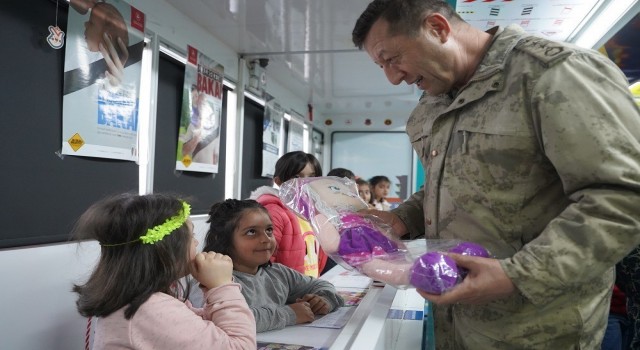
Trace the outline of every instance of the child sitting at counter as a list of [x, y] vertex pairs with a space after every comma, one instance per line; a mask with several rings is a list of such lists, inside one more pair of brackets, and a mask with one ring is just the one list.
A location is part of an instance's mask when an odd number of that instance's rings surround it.
[[233, 274], [235, 281], [241, 284], [243, 294], [256, 319], [257, 332], [261, 332], [278, 329], [297, 324], [312, 322], [316, 315], [325, 315], [344, 305], [343, 299], [339, 296], [331, 283], [301, 274], [297, 271], [278, 263], [271, 263], [270, 258], [276, 248], [271, 219], [265, 208], [254, 200], [244, 200], [228, 199], [222, 202], [214, 204], [210, 209], [208, 222], [210, 226], [206, 236], [204, 251], [213, 251], [229, 255], [233, 262]]

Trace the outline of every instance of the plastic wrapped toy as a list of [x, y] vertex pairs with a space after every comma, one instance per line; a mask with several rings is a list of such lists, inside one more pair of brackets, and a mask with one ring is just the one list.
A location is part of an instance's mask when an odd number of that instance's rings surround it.
[[354, 268], [372, 278], [400, 288], [413, 286], [432, 294], [440, 294], [452, 288], [464, 278], [465, 271], [457, 267], [454, 261], [443, 253], [448, 251], [460, 254], [489, 257], [488, 252], [482, 247], [474, 243], [449, 240], [438, 240], [436, 244], [426, 244], [425, 249], [417, 254], [410, 252], [403, 243], [392, 235], [390, 227], [374, 216], [361, 216], [355, 212], [369, 207], [358, 195], [355, 182], [345, 178], [331, 177], [314, 177], [312, 178], [294, 178], [282, 184], [280, 190], [280, 197], [286, 205], [303, 218], [311, 222], [318, 241], [325, 252], [344, 268]]

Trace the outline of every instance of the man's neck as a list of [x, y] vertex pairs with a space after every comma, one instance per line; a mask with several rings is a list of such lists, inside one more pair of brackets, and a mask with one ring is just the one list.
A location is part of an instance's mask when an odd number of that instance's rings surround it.
[[472, 27], [467, 23], [460, 25], [456, 31], [456, 35], [461, 44], [460, 46], [463, 51], [462, 55], [461, 64], [464, 73], [463, 77], [454, 87], [450, 93], [452, 96], [456, 96], [458, 90], [466, 85], [475, 73], [475, 72], [482, 61], [492, 42], [492, 35]]

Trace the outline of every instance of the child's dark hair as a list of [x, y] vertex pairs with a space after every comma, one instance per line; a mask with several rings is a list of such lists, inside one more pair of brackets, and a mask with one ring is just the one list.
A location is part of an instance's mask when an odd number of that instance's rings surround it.
[[182, 211], [183, 207], [181, 200], [174, 196], [163, 194], [138, 195], [127, 193], [106, 198], [94, 204], [81, 215], [72, 232], [73, 237], [80, 240], [91, 239], [97, 240], [101, 246], [100, 260], [86, 283], [73, 286], [73, 291], [79, 295], [76, 305], [80, 314], [86, 317], [94, 316], [104, 317], [123, 307], [127, 306], [124, 313], [126, 319], [131, 319], [141, 305], [154, 293], [161, 292], [177, 296], [172, 285], [180, 289], [185, 300], [189, 293], [189, 286], [184, 287], [177, 281], [189, 273], [189, 257], [192, 241], [192, 235], [186, 222], [180, 227], [153, 244], [143, 244], [139, 238], [146, 234], [147, 230], [161, 224]]
[[381, 175], [377, 176], [375, 176], [369, 179], [369, 183], [372, 188], [376, 186], [379, 183], [385, 182], [390, 183], [392, 183], [391, 182], [388, 177]]
[[[237, 227], [242, 216], [247, 210], [261, 210], [268, 214], [268, 211], [261, 204], [254, 200], [248, 199], [244, 200], [230, 199], [225, 200], [225, 201], [213, 204], [209, 211], [209, 218], [206, 222], [210, 224], [205, 238], [205, 242], [203, 252], [209, 252], [211, 251], [231, 256], [234, 248], [233, 243], [233, 235], [236, 227]], [[269, 261], [268, 263], [264, 265], [270, 265]]]
[[353, 180], [355, 179], [355, 174], [351, 171], [347, 169], [343, 168], [334, 168], [327, 173], [327, 176], [334, 176], [343, 178], [344, 177]]
[[297, 176], [305, 167], [307, 163], [311, 163], [315, 170], [315, 176], [317, 177], [322, 176], [322, 168], [317, 158], [311, 154], [300, 151], [293, 151], [285, 154], [276, 161], [274, 177], [278, 177], [280, 181], [285, 182]]
[[356, 184], [359, 186], [365, 185], [370, 186], [370, 183], [367, 181], [361, 178], [357, 178], [359, 179], [356, 179]]
[[[388, 177], [381, 175], [377, 176], [375, 176], [369, 179], [369, 184], [372, 191], [373, 192], [377, 184], [385, 182], [390, 184], [391, 182]], [[373, 205], [375, 199], [375, 195], [372, 194], [370, 201]]]

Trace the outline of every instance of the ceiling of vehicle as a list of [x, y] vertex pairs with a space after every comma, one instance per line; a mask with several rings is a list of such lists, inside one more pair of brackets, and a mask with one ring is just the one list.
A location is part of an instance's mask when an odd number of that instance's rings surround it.
[[[367, 54], [356, 49], [351, 40], [351, 33], [356, 20], [371, 0], [252, 0], [166, 0], [172, 5], [223, 42], [242, 55], [249, 61], [256, 58], [269, 58], [269, 64], [266, 68], [268, 79], [273, 79], [313, 105], [316, 113], [339, 119], [354, 116], [376, 118], [409, 114], [421, 93], [415, 87], [404, 84], [393, 86], [386, 79], [379, 67], [372, 63]], [[605, 0], [457, 0], [449, 0], [464, 19], [480, 29], [487, 29], [497, 25], [518, 24], [528, 31], [555, 40], [569, 40], [580, 27], [586, 17], [595, 12]]]

